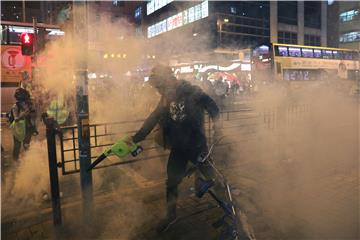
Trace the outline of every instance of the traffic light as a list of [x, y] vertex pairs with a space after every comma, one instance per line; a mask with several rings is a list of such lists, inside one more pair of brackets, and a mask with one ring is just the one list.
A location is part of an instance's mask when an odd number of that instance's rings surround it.
[[30, 56], [33, 55], [34, 34], [30, 33], [21, 33], [20, 37], [21, 41], [21, 45], [22, 55]]

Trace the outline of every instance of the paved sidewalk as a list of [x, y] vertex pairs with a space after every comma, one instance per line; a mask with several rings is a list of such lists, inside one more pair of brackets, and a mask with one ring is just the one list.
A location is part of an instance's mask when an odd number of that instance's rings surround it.
[[95, 209], [94, 213], [93, 226], [91, 231], [86, 226], [79, 224], [81, 218], [80, 209], [81, 208], [80, 201], [72, 202], [64, 201], [62, 209], [63, 213], [63, 227], [56, 233], [52, 225], [51, 216], [51, 209], [45, 207], [39, 212], [16, 217], [13, 222], [2, 222], [2, 236], [6, 239], [52, 239], [58, 237], [61, 239], [87, 239], [91, 238], [104, 239], [110, 239], [114, 238], [119, 239], [216, 239], [219, 233], [210, 225], [222, 215], [222, 210], [216, 206], [212, 200], [207, 197], [199, 199], [188, 192], [184, 192], [180, 197], [178, 206], [179, 220], [166, 234], [158, 235], [155, 231], [156, 225], [161, 217], [164, 215], [164, 192], [162, 191], [164, 183], [162, 182], [155, 186], [147, 188], [117, 192], [110, 192], [96, 195], [94, 205]]

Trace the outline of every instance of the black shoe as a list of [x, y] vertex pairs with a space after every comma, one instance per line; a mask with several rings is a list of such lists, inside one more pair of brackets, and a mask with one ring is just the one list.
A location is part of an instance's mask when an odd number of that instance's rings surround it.
[[200, 198], [215, 184], [213, 180], [207, 180], [207, 181], [201, 178], [197, 178], [196, 182], [195, 183], [195, 192], [197, 197]]
[[158, 233], [162, 233], [167, 231], [172, 225], [176, 223], [177, 219], [177, 217], [175, 216], [173, 217], [168, 217], [160, 221], [158, 225], [156, 230], [157, 230]]

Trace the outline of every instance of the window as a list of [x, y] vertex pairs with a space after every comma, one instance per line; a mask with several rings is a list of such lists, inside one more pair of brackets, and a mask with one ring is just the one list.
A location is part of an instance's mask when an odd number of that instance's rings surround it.
[[360, 31], [355, 31], [357, 32], [352, 32], [341, 34], [339, 38], [339, 41], [344, 43], [346, 42], [350, 42], [359, 41], [360, 39]]
[[278, 22], [283, 23], [295, 25], [297, 25], [297, 2], [295, 1], [278, 1]]
[[333, 58], [332, 55], [332, 51], [330, 50], [322, 50], [322, 55], [324, 59], [332, 59]]
[[259, 1], [255, 1], [253, 2], [249, 2], [249, 3], [246, 8], [246, 11], [244, 11], [247, 17], [251, 17], [259, 19], [263, 19], [268, 17], [266, 16], [269, 16], [269, 3]]
[[344, 51], [343, 54], [343, 59], [350, 60], [359, 60], [359, 53], [357, 52], [348, 51]]
[[347, 60], [353, 60], [353, 57], [352, 52], [348, 51], [344, 51], [343, 58]]
[[287, 57], [288, 55], [288, 48], [283, 46], [276, 46], [275, 49], [275, 54], [276, 56], [280, 56]]
[[320, 36], [310, 35], [305, 34], [304, 39], [304, 43], [305, 45], [316, 46], [320, 46], [321, 44]]
[[297, 44], [297, 33], [289, 32], [284, 32], [280, 31], [279, 33], [278, 31], [278, 42], [280, 43], [293, 44]]
[[302, 57], [309, 58], [313, 58], [314, 54], [313, 53], [313, 49], [307, 48], [303, 48], [301, 49], [302, 55]]
[[322, 56], [321, 50], [319, 49], [314, 49], [314, 57], [317, 58], [321, 58]]
[[320, 29], [321, 27], [321, 2], [319, 1], [304, 1], [304, 26], [307, 27], [316, 28]]
[[340, 14], [339, 15], [340, 21], [343, 22], [352, 21], [354, 18], [358, 18], [359, 14], [359, 10], [357, 9], [353, 10], [352, 10], [344, 12]]
[[343, 55], [341, 51], [335, 51], [334, 49], [333, 53], [333, 57], [336, 59], [342, 59], [342, 55]]
[[300, 48], [291, 47], [287, 48], [289, 49], [289, 56], [294, 57], [300, 57], [301, 55], [301, 53]]
[[360, 55], [359, 57], [359, 52], [352, 52], [353, 58], [355, 60], [359, 60], [360, 58], [359, 59]]
[[[234, 1], [227, 7], [225, 11], [221, 11], [228, 13], [230, 7], [230, 13], [233, 14], [237, 14], [237, 15], [246, 17], [255, 18], [259, 20], [268, 20], [269, 18], [270, 13], [269, 6], [270, 6], [269, 1]], [[219, 3], [216, 10], [221, 9], [221, 5]], [[223, 2], [220, 3], [223, 4]]]

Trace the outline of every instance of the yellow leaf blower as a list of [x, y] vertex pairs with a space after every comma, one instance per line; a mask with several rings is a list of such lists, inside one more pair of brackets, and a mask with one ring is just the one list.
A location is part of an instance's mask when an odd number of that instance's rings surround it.
[[89, 171], [91, 170], [102, 161], [109, 156], [114, 155], [119, 156], [117, 157], [122, 158], [126, 156], [130, 153], [131, 153], [131, 155], [135, 157], [136, 156], [143, 151], [143, 148], [139, 145], [134, 143], [130, 138], [126, 137], [124, 137], [124, 138], [118, 141], [110, 147], [105, 150], [89, 167], [87, 170]]

